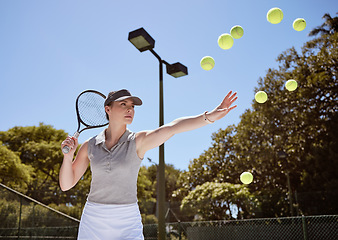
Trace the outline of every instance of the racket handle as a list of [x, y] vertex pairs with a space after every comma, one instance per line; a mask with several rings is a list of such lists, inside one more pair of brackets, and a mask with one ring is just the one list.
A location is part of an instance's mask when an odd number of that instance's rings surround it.
[[74, 138], [78, 138], [80, 134], [79, 132], [75, 132], [73, 136]]
[[[66, 145], [66, 147], [65, 145], [62, 149], [62, 152], [66, 154], [70, 151], [70, 147]], [[79, 132], [75, 132], [73, 136], [74, 138], [78, 138], [80, 134]]]
[[70, 151], [70, 147], [69, 146], [65, 146], [62, 148], [62, 152], [66, 154]]

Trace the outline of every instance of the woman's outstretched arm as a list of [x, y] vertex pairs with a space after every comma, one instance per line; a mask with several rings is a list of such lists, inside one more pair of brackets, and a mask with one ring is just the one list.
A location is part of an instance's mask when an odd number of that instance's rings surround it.
[[237, 105], [231, 106], [237, 99], [237, 92], [233, 93], [230, 91], [219, 105], [211, 111], [196, 116], [192, 116], [179, 118], [154, 130], [144, 131], [138, 132], [136, 136], [137, 152], [139, 157], [143, 158], [144, 154], [149, 150], [159, 146], [176, 134], [183, 132], [190, 131], [201, 127], [214, 122], [224, 117], [232, 110], [237, 107]]

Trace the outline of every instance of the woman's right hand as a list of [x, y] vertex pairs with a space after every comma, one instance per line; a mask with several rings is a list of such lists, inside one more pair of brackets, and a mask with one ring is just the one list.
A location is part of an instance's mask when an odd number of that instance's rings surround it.
[[68, 155], [70, 154], [74, 155], [75, 152], [77, 148], [78, 144], [78, 139], [72, 136], [68, 136], [62, 143], [61, 145], [61, 149], [63, 149], [64, 146], [68, 146], [70, 149], [68, 153], [65, 153], [62, 151], [64, 155]]

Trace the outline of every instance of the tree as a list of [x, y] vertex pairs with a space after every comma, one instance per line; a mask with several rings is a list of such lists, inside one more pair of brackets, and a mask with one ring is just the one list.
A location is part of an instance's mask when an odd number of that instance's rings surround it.
[[255, 202], [248, 189], [246, 186], [239, 184], [221, 183], [207, 182], [198, 186], [185, 197], [182, 202], [181, 206], [182, 210], [188, 209], [194, 213], [199, 215], [200, 220], [211, 220], [234, 219], [241, 219], [243, 216], [248, 217], [248, 214], [254, 206]]
[[330, 14], [326, 13], [325, 15], [324, 13], [323, 19], [325, 19], [325, 21], [321, 26], [317, 27], [309, 32], [309, 36], [314, 36], [320, 34], [322, 35], [327, 34], [333, 34], [337, 32], [338, 32], [338, 17], [336, 17], [332, 18]]
[[[288, 197], [287, 174], [289, 173], [292, 191], [297, 193], [312, 192], [318, 192], [322, 197], [314, 204], [310, 204], [311, 194], [298, 194], [299, 210], [304, 214], [336, 214], [338, 210], [335, 202], [337, 198], [338, 170], [337, 136], [338, 92], [337, 72], [338, 64], [338, 34], [335, 27], [329, 34], [325, 34], [304, 44], [300, 53], [293, 48], [287, 50], [278, 56], [279, 69], [268, 69], [266, 76], [258, 80], [258, 86], [254, 91], [263, 90], [268, 94], [268, 102], [261, 104], [253, 101], [252, 108], [245, 111], [241, 117], [240, 123], [232, 129], [220, 130], [212, 136], [221, 136], [214, 139], [211, 147], [189, 165], [189, 171], [181, 174], [182, 187], [176, 192], [178, 197], [186, 196], [206, 182], [233, 183], [238, 183], [239, 175], [244, 171], [251, 171], [254, 175], [254, 182], [248, 186], [249, 191], [260, 201], [258, 212], [254, 216], [266, 217], [285, 216], [290, 214]], [[285, 91], [284, 84], [289, 79], [295, 79], [300, 87], [294, 92]], [[279, 158], [277, 154], [282, 149], [289, 156], [284, 160]], [[194, 196], [198, 198], [197, 191]]]
[[31, 181], [31, 177], [33, 170], [34, 169], [29, 166], [21, 163], [19, 156], [5, 146], [4, 147], [0, 141], [0, 182], [5, 184], [10, 187], [17, 186], [25, 186], [29, 185]]
[[191, 161], [188, 167], [188, 171], [184, 171], [180, 176], [178, 180], [180, 188], [179, 187], [174, 193], [175, 201], [181, 201], [188, 193], [190, 191], [206, 182], [224, 182], [237, 183], [238, 181], [236, 171], [231, 163], [235, 160], [236, 156], [234, 154], [234, 145], [232, 141], [235, 131], [235, 126], [231, 125], [224, 130], [220, 129], [217, 133], [212, 133], [212, 146], [197, 158]]
[[[148, 167], [142, 166], [140, 169], [138, 177], [138, 196], [140, 211], [143, 215], [143, 221], [149, 223], [157, 222], [157, 219], [153, 217], [156, 215], [157, 191], [157, 178], [158, 180], [157, 171], [157, 164]], [[172, 204], [175, 206], [170, 206], [175, 208], [176, 204], [172, 195], [174, 191], [178, 188], [178, 184], [177, 180], [181, 172], [181, 171], [177, 169], [171, 164], [166, 164], [165, 168], [165, 172], [166, 186], [165, 185], [166, 198], [165, 199], [168, 204]]]
[[[5, 132], [0, 132], [0, 140], [2, 143], [2, 149], [7, 148], [12, 154], [11, 160], [15, 159], [13, 153], [15, 153], [20, 158], [22, 170], [29, 169], [34, 169], [28, 173], [31, 180], [27, 182], [26, 186], [17, 186], [16, 189], [21, 189], [23, 193], [45, 204], [56, 203], [56, 204], [65, 203], [75, 205], [79, 203], [82, 205], [86, 198], [86, 195], [89, 189], [88, 173], [84, 176], [82, 181], [73, 189], [67, 192], [62, 192], [59, 186], [58, 176], [63, 157], [61, 150], [60, 151], [61, 142], [66, 138], [67, 134], [62, 130], [55, 130], [52, 126], [41, 123], [39, 126], [19, 127], [14, 127]], [[0, 162], [4, 163], [9, 160], [5, 158], [0, 158]]]
[[152, 223], [156, 222], [155, 218], [153, 217], [154, 221], [155, 222], [150, 222], [149, 217], [149, 216], [155, 216], [156, 208], [156, 198], [154, 195], [155, 191], [154, 187], [154, 183], [149, 176], [149, 170], [148, 168], [142, 165], [139, 171], [137, 185], [137, 194], [140, 211], [142, 215], [143, 221], [145, 223]]
[[[58, 179], [59, 171], [63, 157], [60, 147], [62, 141], [66, 138], [67, 134], [62, 130], [56, 130], [52, 126], [41, 123], [38, 126], [14, 127], [4, 132], [0, 132], [0, 182], [10, 186], [19, 191], [45, 204], [50, 205], [79, 219], [81, 215], [81, 211], [86, 201], [90, 187], [91, 177], [91, 173], [88, 169], [75, 187], [65, 192], [61, 191]], [[157, 167], [154, 165], [147, 168], [141, 166], [138, 179], [138, 195], [140, 210], [144, 217], [144, 222], [151, 223], [156, 222], [156, 201], [157, 193], [156, 189], [157, 179]], [[177, 187], [177, 178], [179, 177], [180, 171], [171, 165], [166, 165], [166, 201], [172, 201], [172, 193]]]
[[[329, 180], [324, 178], [313, 181], [313, 185], [304, 188], [305, 178], [311, 178], [318, 175], [328, 175], [332, 179], [337, 179], [337, 171], [332, 171], [332, 166], [337, 165], [337, 160], [331, 159], [327, 161], [322, 157], [316, 161], [329, 163], [320, 168], [313, 169], [314, 153], [318, 148], [327, 151], [329, 147], [325, 143], [336, 124], [338, 94], [337, 71], [338, 52], [337, 47], [337, 33], [326, 35], [308, 42], [304, 46], [300, 55], [293, 47], [277, 57], [280, 64], [279, 70], [269, 69], [265, 78], [260, 80], [258, 89], [263, 90], [269, 95], [269, 101], [265, 104], [253, 103], [253, 110], [243, 114], [241, 122], [237, 128], [238, 143], [236, 152], [240, 154], [240, 159], [256, 158], [252, 165], [260, 177], [260, 183], [253, 185], [255, 191], [262, 189], [271, 191], [279, 189], [279, 192], [287, 192], [285, 177], [281, 173], [290, 172], [290, 176], [292, 188], [298, 192], [324, 190], [323, 186]], [[284, 81], [292, 78], [297, 80], [299, 87], [294, 93], [283, 90]], [[289, 210], [286, 203], [279, 199], [279, 203], [270, 206], [280, 206], [280, 214], [287, 214]], [[281, 149], [287, 152], [288, 158], [283, 163], [275, 154]], [[301, 206], [304, 213], [315, 214], [311, 211], [305, 212], [306, 206]], [[271, 209], [270, 213], [265, 213], [271, 215], [279, 209]], [[254, 149], [254, 155], [251, 151], [247, 149]], [[309, 175], [308, 170], [314, 174]]]

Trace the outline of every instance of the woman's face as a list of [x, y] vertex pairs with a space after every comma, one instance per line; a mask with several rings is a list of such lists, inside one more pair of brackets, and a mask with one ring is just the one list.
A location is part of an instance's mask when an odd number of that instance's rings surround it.
[[125, 124], [131, 124], [133, 120], [135, 112], [134, 108], [134, 104], [132, 100], [130, 99], [126, 99], [121, 101], [116, 101], [111, 104], [111, 106], [107, 106], [106, 109], [107, 114], [109, 115], [109, 119], [113, 122], [117, 122]]

